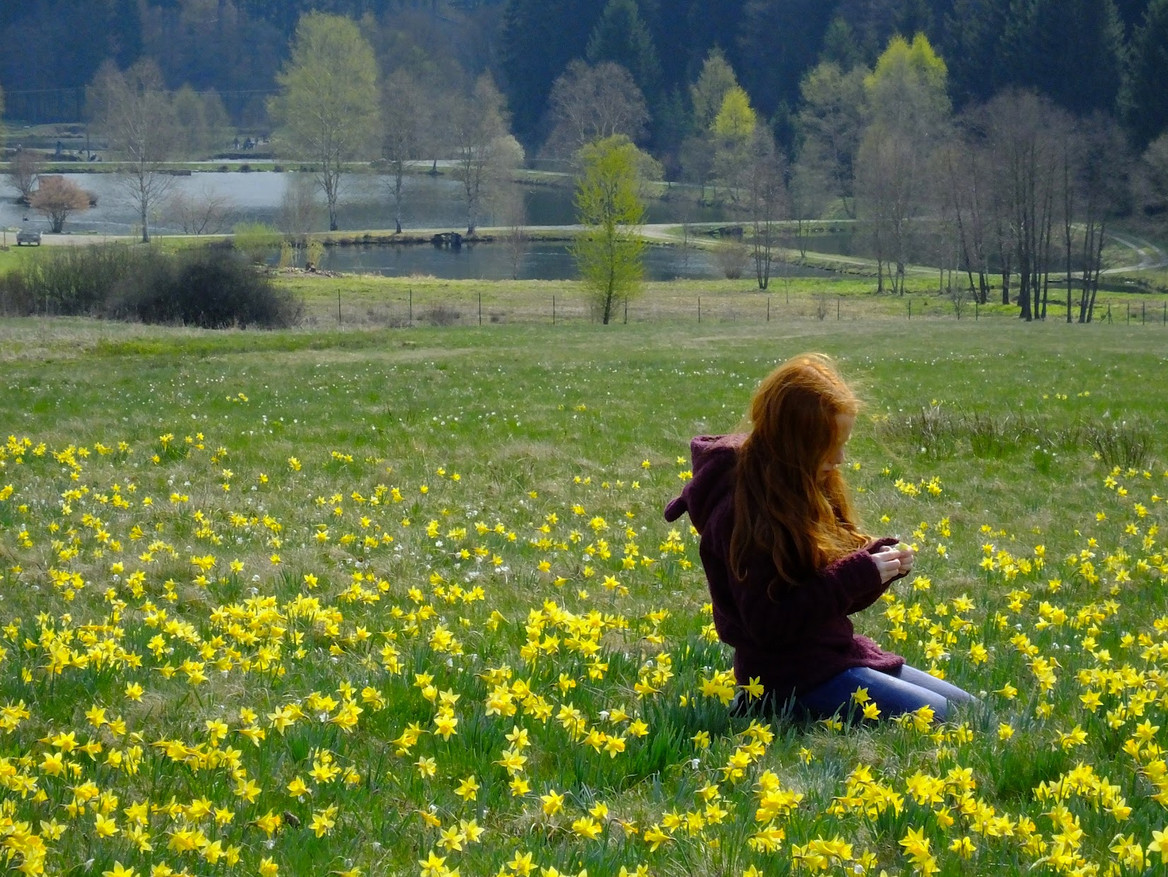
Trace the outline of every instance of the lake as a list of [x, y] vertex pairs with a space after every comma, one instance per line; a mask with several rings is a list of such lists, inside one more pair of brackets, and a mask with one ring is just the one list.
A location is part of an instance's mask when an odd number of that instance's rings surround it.
[[[220, 198], [231, 210], [232, 220], [223, 231], [238, 222], [260, 222], [280, 228], [280, 214], [286, 191], [298, 175], [292, 172], [215, 170], [171, 177], [170, 197], [177, 194], [194, 201]], [[447, 175], [414, 174], [404, 180], [403, 225], [407, 228], [466, 229], [466, 209], [461, 184]], [[64, 231], [75, 233], [137, 234], [139, 224], [134, 203], [128, 197], [123, 180], [113, 173], [75, 173], [64, 175], [97, 198], [96, 207], [70, 216]], [[394, 221], [388, 176], [370, 173], [343, 175], [338, 207], [340, 229], [393, 229]], [[571, 187], [544, 185], [523, 187], [527, 225], [567, 225], [576, 222]], [[725, 211], [715, 207], [696, 208], [679, 198], [677, 203], [654, 200], [648, 206], [647, 222], [725, 222]], [[17, 192], [6, 178], [0, 178], [0, 225], [13, 228], [26, 224], [47, 229], [46, 219], [15, 202]], [[164, 200], [155, 206], [151, 220], [151, 233], [180, 235], [184, 231]], [[312, 219], [312, 231], [327, 231], [327, 214], [323, 200], [318, 194], [319, 203]], [[482, 211], [479, 224], [485, 227], [496, 223], [488, 204]], [[688, 209], [690, 216], [678, 215]]]
[[[532, 242], [525, 248], [516, 273], [515, 256], [504, 244], [479, 244], [454, 250], [422, 245], [330, 247], [321, 267], [329, 270], [406, 276], [415, 274], [454, 278], [505, 279], [517, 275], [525, 279], [571, 279], [579, 276], [564, 243]], [[215, 170], [174, 176], [169, 197], [179, 194], [193, 201], [221, 200], [231, 213], [220, 233], [239, 223], [261, 223], [278, 228], [286, 190], [297, 176], [291, 172]], [[65, 175], [95, 197], [97, 206], [69, 217], [65, 233], [131, 235], [140, 233], [136, 213], [122, 179], [112, 173], [75, 173]], [[403, 216], [404, 228], [464, 230], [467, 222], [461, 184], [447, 176], [413, 175], [406, 177]], [[338, 218], [342, 229], [392, 230], [394, 223], [388, 176], [373, 174], [343, 176]], [[646, 278], [653, 280], [723, 277], [723, 272], [707, 252], [694, 247], [651, 246], [646, 249]], [[542, 226], [570, 225], [576, 221], [571, 187], [541, 185], [522, 189], [528, 224]], [[714, 207], [696, 207], [689, 199], [655, 200], [647, 205], [648, 223], [727, 222], [725, 210]], [[0, 179], [0, 227], [48, 229], [46, 219], [14, 201], [18, 192], [5, 179]], [[163, 200], [150, 223], [153, 236], [185, 233]], [[778, 265], [772, 276], [808, 276], [828, 273], [793, 265]], [[327, 214], [322, 200], [313, 219], [313, 231], [327, 230]], [[495, 221], [488, 206], [479, 220], [482, 227], [490, 227]]]

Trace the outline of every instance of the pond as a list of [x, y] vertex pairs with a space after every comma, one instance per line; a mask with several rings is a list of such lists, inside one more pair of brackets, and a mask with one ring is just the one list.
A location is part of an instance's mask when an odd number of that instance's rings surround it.
[[[575, 263], [564, 242], [533, 241], [518, 249], [506, 243], [463, 245], [460, 249], [440, 248], [426, 244], [338, 246], [326, 249], [320, 267], [331, 271], [399, 276], [426, 275], [452, 279], [511, 279], [566, 280], [579, 278]], [[724, 276], [724, 271], [709, 251], [696, 247], [650, 245], [645, 250], [644, 263], [646, 280], [665, 281], [677, 279], [716, 279]], [[772, 280], [779, 281], [784, 277], [832, 276], [830, 272], [801, 265], [781, 263], [772, 267]], [[753, 267], [749, 263], [742, 274], [749, 280], [753, 275]]]

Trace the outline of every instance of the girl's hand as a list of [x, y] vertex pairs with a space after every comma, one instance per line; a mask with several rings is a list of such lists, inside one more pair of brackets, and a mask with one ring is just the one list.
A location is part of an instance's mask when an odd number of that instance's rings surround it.
[[915, 558], [914, 552], [908, 547], [889, 546], [871, 555], [877, 566], [881, 576], [881, 583], [886, 584], [897, 577], [907, 574], [912, 568]]

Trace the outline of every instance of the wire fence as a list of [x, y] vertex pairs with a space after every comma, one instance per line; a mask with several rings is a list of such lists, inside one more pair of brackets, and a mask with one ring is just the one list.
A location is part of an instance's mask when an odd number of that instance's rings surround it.
[[[609, 323], [672, 323], [719, 324], [811, 321], [816, 322], [841, 322], [871, 320], [944, 320], [977, 323], [1019, 319], [1019, 307], [968, 301], [957, 303], [945, 295], [866, 296], [814, 295], [756, 291], [739, 293], [685, 294], [649, 294], [616, 303], [609, 313]], [[334, 302], [317, 297], [305, 310], [305, 324], [311, 328], [380, 328], [472, 326], [503, 324], [531, 324], [560, 325], [603, 322], [603, 311], [585, 295], [568, 290], [541, 292], [496, 290], [488, 287], [476, 292], [427, 287], [377, 295], [338, 291]], [[1090, 322], [1102, 325], [1136, 325], [1168, 327], [1168, 299], [1131, 299], [1097, 300]], [[1065, 302], [1047, 304], [1045, 323], [1079, 323], [1079, 304], [1073, 303], [1069, 321]]]

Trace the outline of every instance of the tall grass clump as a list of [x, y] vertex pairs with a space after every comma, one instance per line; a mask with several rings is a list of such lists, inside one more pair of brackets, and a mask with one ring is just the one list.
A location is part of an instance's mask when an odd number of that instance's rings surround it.
[[1146, 468], [1151, 455], [1152, 435], [1149, 425], [1139, 420], [1127, 421], [1116, 421], [1112, 420], [1088, 424], [1083, 428], [1087, 442], [1104, 464], [1110, 467], [1133, 468]]
[[172, 253], [113, 244], [101, 246], [58, 248], [0, 278], [0, 311], [13, 315], [84, 316], [206, 328], [246, 327], [285, 328], [299, 324], [302, 308], [297, 300], [276, 288], [270, 277], [256, 269], [235, 249], [218, 247], [198, 248]]

